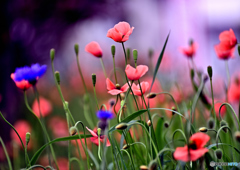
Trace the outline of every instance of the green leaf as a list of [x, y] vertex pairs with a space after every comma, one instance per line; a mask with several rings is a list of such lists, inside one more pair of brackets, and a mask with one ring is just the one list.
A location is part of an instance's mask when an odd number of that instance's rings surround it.
[[166, 39], [163, 47], [158, 59], [157, 63], [155, 67], [153, 78], [150, 90], [151, 91], [153, 85], [158, 71], [160, 64], [162, 60], [166, 45], [167, 45], [168, 40], [170, 33], [170, 31]]
[[163, 132], [163, 128], [164, 120], [163, 118], [159, 118], [157, 122], [156, 128], [155, 129], [156, 139], [158, 143], [159, 148], [162, 149], [164, 147], [165, 143], [164, 139], [163, 138], [164, 133]]
[[[35, 153], [30, 162], [31, 165], [34, 165], [41, 154], [46, 147], [51, 144], [56, 142], [67, 141], [71, 140], [75, 140], [79, 139], [79, 135], [75, 135], [73, 136], [72, 136], [60, 138], [55, 139], [48, 143], [44, 145]], [[87, 135], [81, 134], [81, 138], [88, 138], [93, 136], [91, 135]]]
[[[142, 109], [144, 110], [140, 110], [132, 114], [121, 121], [122, 122], [128, 123], [129, 122], [139, 116], [147, 111], [146, 109]], [[115, 127], [118, 125], [116, 125], [114, 126], [109, 129], [109, 133], [115, 130]]]

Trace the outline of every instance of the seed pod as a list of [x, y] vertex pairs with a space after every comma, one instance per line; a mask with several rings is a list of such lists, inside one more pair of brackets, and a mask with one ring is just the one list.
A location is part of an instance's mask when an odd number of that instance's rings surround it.
[[208, 74], [210, 78], [211, 80], [212, 78], [212, 67], [210, 66], [207, 67]]
[[[221, 128], [223, 126], [228, 126], [228, 123], [224, 120], [223, 119], [220, 123]], [[228, 129], [229, 128], [223, 128], [222, 130], [226, 133], [227, 133]]]
[[146, 97], [150, 99], [155, 98], [157, 94], [152, 92], [146, 95]]
[[149, 127], [152, 125], [152, 122], [149, 120], [148, 119], [147, 124]]
[[140, 170], [148, 170], [148, 167], [145, 165], [141, 165], [140, 168]]
[[221, 159], [222, 157], [222, 150], [219, 148], [215, 150], [215, 154], [218, 159]]
[[209, 130], [205, 127], [201, 127], [200, 129], [199, 127], [199, 131], [205, 133]]
[[115, 128], [119, 130], [123, 130], [127, 128], [129, 126], [125, 123], [122, 123], [118, 124]]

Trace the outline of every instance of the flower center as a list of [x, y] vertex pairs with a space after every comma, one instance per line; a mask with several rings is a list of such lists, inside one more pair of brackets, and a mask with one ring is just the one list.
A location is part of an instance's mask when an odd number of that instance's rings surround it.
[[190, 141], [189, 144], [189, 146], [188, 146], [190, 149], [195, 150], [197, 149], [197, 146], [194, 141]]
[[118, 84], [117, 83], [115, 87], [117, 88], [116, 89], [120, 90], [121, 88], [122, 87]]

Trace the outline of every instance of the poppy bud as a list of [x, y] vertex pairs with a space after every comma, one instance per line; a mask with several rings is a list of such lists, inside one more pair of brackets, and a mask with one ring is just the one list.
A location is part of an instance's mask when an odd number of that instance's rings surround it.
[[55, 57], [55, 50], [53, 49], [50, 50], [50, 55], [51, 61], [53, 61]]
[[155, 98], [157, 94], [156, 93], [152, 93], [152, 92], [146, 95], [146, 97], [150, 99]]
[[213, 129], [215, 125], [215, 122], [213, 118], [211, 116], [208, 120], [207, 125], [208, 129]]
[[55, 77], [58, 84], [60, 84], [60, 75], [59, 71], [55, 71]]
[[133, 56], [135, 63], [137, 62], [138, 54], [138, 52], [135, 48], [133, 51]]
[[115, 55], [115, 45], [112, 45], [111, 47], [111, 51], [113, 58]]
[[98, 136], [102, 135], [101, 134], [101, 128], [98, 128], [97, 131]]
[[171, 109], [172, 111], [173, 109], [172, 114], [172, 116], [176, 114], [175, 113], [174, 111], [176, 111], [176, 109], [173, 105]]
[[195, 74], [193, 69], [191, 69], [190, 73], [191, 79], [193, 79]]
[[96, 84], [96, 74], [92, 74], [92, 81], [94, 88]]
[[127, 53], [127, 59], [130, 60], [130, 48], [127, 48], [126, 55]]
[[238, 44], [238, 53], [240, 57], [240, 44]]
[[30, 135], [31, 135], [28, 131], [26, 134], [26, 144], [27, 146], [30, 140]]
[[149, 126], [153, 125], [152, 124], [152, 123], [149, 119], [147, 122], [148, 127]]
[[115, 85], [116, 89], [120, 90], [121, 88], [120, 84], [117, 84]]
[[74, 48], [76, 56], [78, 56], [79, 50], [79, 46], [80, 45], [76, 44], [75, 43]]
[[124, 150], [128, 149], [130, 146], [131, 145], [125, 144], [123, 147]]
[[219, 148], [215, 150], [215, 154], [218, 159], [221, 159], [222, 157], [222, 150]]
[[[228, 126], [228, 123], [224, 120], [223, 119], [220, 123], [221, 128], [223, 126]], [[226, 133], [227, 133], [228, 129], [226, 128], [221, 129]]]
[[148, 170], [148, 167], [145, 165], [141, 165], [140, 168], [140, 170]]
[[168, 128], [169, 127], [169, 123], [166, 121], [164, 124], [165, 128]]
[[212, 67], [210, 66], [208, 66], [207, 69], [208, 74], [210, 78], [211, 80], [212, 78]]
[[199, 131], [205, 133], [209, 130], [205, 127], [201, 127], [200, 129], [199, 127]]
[[75, 126], [71, 126], [73, 127], [70, 127], [69, 132], [71, 136], [75, 135], [77, 132], [77, 128]]
[[125, 123], [122, 123], [118, 124], [115, 128], [119, 130], [123, 130], [127, 128], [129, 126]]
[[153, 49], [149, 49], [148, 53], [148, 57], [151, 58], [153, 57]]
[[236, 141], [240, 143], [240, 131], [236, 131], [234, 135], [236, 140]]
[[149, 170], [157, 170], [158, 165], [156, 161], [154, 160], [150, 162], [149, 165]]

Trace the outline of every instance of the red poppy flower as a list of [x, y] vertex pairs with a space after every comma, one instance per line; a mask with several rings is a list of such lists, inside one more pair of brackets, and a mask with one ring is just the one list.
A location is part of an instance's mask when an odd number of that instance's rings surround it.
[[[141, 90], [138, 83], [138, 85], [135, 85], [134, 82], [132, 86], [132, 90], [134, 94], [134, 95], [141, 96], [144, 94], [146, 94], [144, 93], [148, 90], [149, 86], [149, 83], [148, 82], [144, 82], [144, 81], [140, 83], [141, 87]], [[142, 89], [142, 93], [141, 91]]]
[[173, 155], [176, 160], [180, 160], [186, 162], [191, 161], [195, 161], [201, 157], [207, 152], [208, 152], [208, 149], [203, 147], [207, 144], [206, 143], [210, 140], [210, 137], [206, 134], [200, 132], [193, 134], [190, 138], [189, 142], [189, 146], [185, 145], [184, 147], [180, 147], [176, 148], [176, 149]]
[[130, 23], [124, 22], [120, 22], [114, 26], [114, 28], [109, 29], [107, 35], [107, 37], [112, 38], [114, 41], [119, 42], [124, 42], [128, 40], [134, 28], [134, 27], [131, 28], [129, 24]]
[[[17, 131], [19, 135], [23, 142], [23, 143], [25, 147], [26, 141], [26, 133], [29, 132], [31, 133], [31, 129], [32, 129], [30, 125], [27, 121], [23, 120], [21, 120], [17, 121], [14, 125], [14, 127]], [[21, 142], [18, 136], [14, 130], [11, 130], [10, 134], [13, 141], [17, 143], [20, 147], [21, 145], [22, 147]], [[31, 140], [32, 142], [31, 138], [30, 141], [28, 145], [28, 149], [30, 149], [32, 147], [32, 143]]]
[[94, 41], [90, 42], [90, 43], [86, 45], [85, 50], [85, 51], [90, 53], [95, 56], [101, 58], [102, 56], [102, 50], [100, 46], [97, 42]]
[[15, 81], [14, 76], [15, 78], [15, 74], [13, 72], [10, 77], [12, 78], [18, 88], [22, 89], [24, 91], [31, 87], [32, 86], [28, 81], [24, 80], [19, 81]]
[[132, 67], [128, 64], [126, 67], [125, 71], [127, 76], [129, 80], [137, 80], [144, 75], [146, 75], [144, 74], [148, 71], [148, 67], [144, 65], [140, 65], [135, 68]]
[[227, 48], [232, 48], [237, 44], [237, 40], [235, 35], [232, 29], [231, 28], [228, 32], [227, 30], [222, 32], [221, 32], [219, 36], [219, 41], [220, 39], [221, 43], [226, 44], [224, 45], [229, 47]]
[[[93, 130], [92, 130], [87, 127], [85, 128], [90, 132], [93, 137], [90, 138], [91, 142], [92, 142], [98, 146], [99, 144], [98, 140], [97, 129], [96, 128]], [[100, 135], [100, 140], [103, 144], [105, 136], [103, 135], [101, 137]], [[106, 144], [107, 148], [109, 146], [111, 146], [111, 145], [108, 139], [107, 139]]]
[[228, 92], [228, 100], [231, 102], [239, 102], [240, 98], [240, 83], [238, 78], [236, 78], [236, 80], [234, 82], [230, 83], [230, 86]]
[[[49, 101], [46, 99], [42, 97], [39, 97], [40, 106], [40, 110], [41, 110], [42, 117], [44, 117], [51, 113], [52, 109], [52, 105], [51, 105], [50, 101]], [[32, 109], [34, 113], [35, 113], [37, 117], [40, 117], [40, 115], [38, 103], [37, 99], [33, 102]]]
[[234, 48], [229, 48], [229, 46], [225, 43], [222, 42], [220, 43], [219, 44], [214, 46], [215, 51], [218, 57], [218, 58], [226, 60], [232, 57], [233, 57], [234, 51], [235, 48], [233, 47]]
[[113, 95], [117, 95], [121, 93], [126, 92], [129, 87], [127, 83], [121, 87], [118, 83], [116, 86], [108, 79], [110, 78], [107, 78], [106, 81], [108, 93], [112, 94]]
[[180, 48], [180, 51], [189, 58], [191, 58], [195, 55], [197, 47], [196, 43], [192, 42], [189, 47], [185, 48]]

